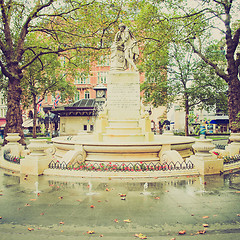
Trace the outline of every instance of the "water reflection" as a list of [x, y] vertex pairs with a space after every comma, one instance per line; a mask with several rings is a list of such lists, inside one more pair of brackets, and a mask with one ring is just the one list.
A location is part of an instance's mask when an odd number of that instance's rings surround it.
[[[164, 234], [170, 233], [180, 224], [184, 224], [191, 229], [200, 222], [200, 227], [202, 223], [202, 216], [210, 216], [209, 221], [212, 225], [217, 224], [235, 223], [239, 220], [237, 216], [240, 212], [239, 197], [240, 199], [240, 177], [239, 172], [221, 176], [179, 177], [137, 179], [81, 178], [72, 177], [28, 176], [25, 175], [21, 176], [9, 171], [0, 170], [0, 190], [2, 194], [0, 197], [0, 216], [3, 217], [2, 224], [32, 224], [55, 228], [62, 221], [69, 227], [79, 227], [86, 232], [90, 227], [98, 230], [114, 232], [116, 235], [119, 231], [124, 234], [128, 231], [147, 231], [149, 236], [153, 232], [157, 233], [161, 230]], [[131, 225], [127, 225], [124, 220], [129, 219]], [[212, 217], [216, 215], [220, 217]], [[172, 226], [168, 228], [165, 226]]]

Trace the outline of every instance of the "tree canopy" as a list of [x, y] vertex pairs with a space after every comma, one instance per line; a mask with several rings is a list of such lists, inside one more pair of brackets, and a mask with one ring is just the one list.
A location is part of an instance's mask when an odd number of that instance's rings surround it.
[[[152, 45], [152, 51], [145, 51], [143, 68], [148, 72], [159, 72], [159, 66], [155, 66], [155, 60], [160, 61], [164, 64], [164, 61], [160, 55], [171, 57], [167, 53], [170, 47], [169, 43], [182, 44], [191, 47], [194, 53], [201, 59], [212, 69], [214, 73], [226, 82], [228, 86], [228, 111], [231, 130], [234, 132], [240, 132], [240, 130], [234, 123], [240, 110], [240, 92], [236, 89], [240, 88], [239, 74], [240, 54], [237, 48], [239, 44], [240, 28], [240, 22], [237, 16], [239, 14], [240, 6], [238, 0], [205, 0], [189, 1], [185, 0], [171, 1], [159, 1], [142, 0], [134, 2], [138, 7], [139, 13], [136, 18], [142, 14], [143, 17], [136, 24], [137, 28], [141, 29], [141, 35], [147, 45]], [[220, 55], [224, 52], [224, 62], [221, 57], [217, 59], [216, 54]], [[210, 47], [215, 44], [219, 49]], [[217, 46], [215, 41], [219, 42]], [[167, 61], [165, 66], [169, 65]], [[151, 36], [147, 35], [151, 32]]]
[[[121, 7], [117, 7], [115, 1], [61, 0], [35, 0], [31, 1], [19, 0], [0, 0], [0, 65], [2, 73], [7, 78], [7, 105], [8, 109], [6, 119], [5, 135], [9, 132], [19, 132], [22, 138], [20, 142], [24, 144], [22, 128], [22, 118], [20, 104], [21, 96], [22, 92], [21, 83], [26, 69], [36, 61], [41, 62], [41, 57], [50, 54], [64, 55], [72, 65], [76, 67], [87, 69], [89, 63], [83, 59], [88, 59], [92, 60], [97, 50], [108, 48], [109, 44], [109, 39], [112, 35], [112, 29], [116, 24], [122, 10]], [[35, 34], [39, 41], [33, 41]]]

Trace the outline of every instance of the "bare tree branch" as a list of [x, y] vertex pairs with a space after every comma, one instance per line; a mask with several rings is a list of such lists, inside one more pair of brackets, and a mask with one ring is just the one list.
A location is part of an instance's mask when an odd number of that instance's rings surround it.
[[87, 49], [98, 50], [103, 49], [99, 47], [83, 46], [74, 46], [76, 47], [71, 47], [63, 49], [53, 50], [52, 50], [45, 52], [41, 52], [39, 53], [35, 56], [27, 63], [20, 68], [22, 70], [29, 66], [31, 64], [37, 59], [41, 56], [43, 55], [50, 54], [57, 54], [71, 50]]
[[[28, 32], [29, 23], [35, 18], [37, 17], [37, 13], [41, 11], [43, 9], [50, 6], [54, 1], [55, 0], [50, 0], [45, 4], [41, 5], [37, 4], [29, 15], [24, 24], [21, 30], [21, 31], [17, 46], [17, 53], [16, 57], [18, 61], [20, 61], [22, 57], [23, 51], [24, 41], [26, 36]], [[0, 0], [1, 1], [3, 0]]]
[[0, 4], [2, 16], [3, 28], [5, 40], [7, 45], [8, 45], [10, 51], [11, 50], [13, 49], [13, 44], [11, 34], [9, 23], [9, 15], [8, 17], [6, 11], [5, 7], [4, 0], [0, 0]]
[[192, 48], [194, 52], [195, 53], [205, 62], [209, 65], [213, 67], [217, 75], [224, 79], [227, 83], [229, 81], [228, 78], [227, 74], [226, 74], [219, 68], [217, 64], [215, 64], [206, 57], [199, 51], [195, 48], [194, 44], [190, 41], [188, 41], [188, 42]]
[[12, 76], [10, 72], [8, 71], [7, 70], [5, 66], [4, 65], [0, 59], [0, 66], [3, 74], [9, 78], [13, 77]]

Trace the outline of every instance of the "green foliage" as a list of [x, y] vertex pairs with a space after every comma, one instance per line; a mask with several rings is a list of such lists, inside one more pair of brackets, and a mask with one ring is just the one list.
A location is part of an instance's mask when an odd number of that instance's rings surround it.
[[240, 127], [240, 113], [239, 111], [236, 118], [234, 122], [233, 120], [232, 126], [239, 129]]

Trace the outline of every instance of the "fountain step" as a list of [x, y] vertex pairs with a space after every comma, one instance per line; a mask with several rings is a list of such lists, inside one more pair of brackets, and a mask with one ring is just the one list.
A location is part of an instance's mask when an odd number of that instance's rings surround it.
[[121, 134], [109, 134], [107, 133], [102, 135], [103, 137], [103, 141], [110, 142], [116, 141], [117, 142], [144, 142], [145, 140], [145, 136], [142, 134], [140, 133], [136, 134], [138, 133], [130, 134], [129, 133], [123, 134], [125, 133]]
[[108, 123], [109, 123], [109, 127], [130, 127], [135, 128], [139, 126], [139, 121], [137, 120], [109, 120]]
[[116, 153], [88, 153], [86, 159], [86, 161], [99, 162], [141, 162], [152, 162], [159, 161], [158, 153], [120, 153], [122, 154]]
[[122, 126], [124, 127], [118, 126], [114, 127], [106, 127], [107, 134], [141, 134], [142, 130], [140, 127], [128, 127]]

